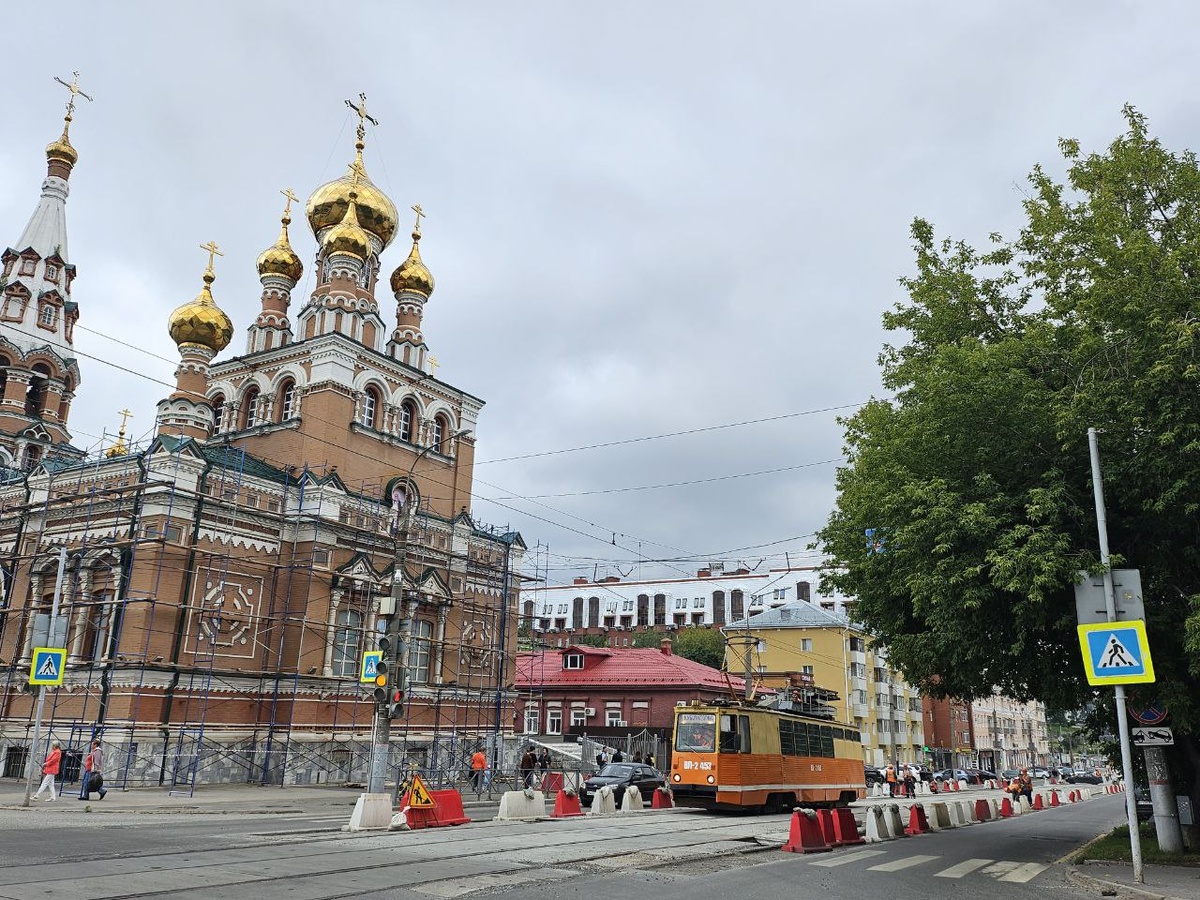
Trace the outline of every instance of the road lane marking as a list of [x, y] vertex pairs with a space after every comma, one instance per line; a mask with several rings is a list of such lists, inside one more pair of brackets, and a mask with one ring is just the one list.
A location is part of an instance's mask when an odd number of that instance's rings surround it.
[[831, 868], [885, 854], [885, 851], [871, 850], [861, 850], [840, 856], [821, 859], [811, 862], [810, 865]]
[[1012, 871], [1022, 864], [1020, 861], [999, 861], [993, 865], [989, 866], [983, 870], [981, 874], [996, 876], [1002, 875]]
[[939, 856], [933, 855], [916, 855], [909, 857], [900, 859], [870, 867], [869, 871], [874, 871], [893, 872], [923, 864], [940, 858]]
[[1047, 864], [1033, 863], [1032, 862], [1023, 864], [1007, 874], [1001, 876], [998, 880], [1003, 882], [1018, 883], [1025, 883], [1031, 880], [1047, 868]]
[[935, 873], [935, 877], [950, 878], [958, 879], [994, 861], [990, 859], [971, 858], [964, 861], [939, 872]]

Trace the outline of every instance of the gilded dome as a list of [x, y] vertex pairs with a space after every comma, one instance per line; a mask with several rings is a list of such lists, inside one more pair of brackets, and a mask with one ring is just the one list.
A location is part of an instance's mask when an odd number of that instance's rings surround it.
[[435, 281], [428, 267], [424, 264], [419, 252], [420, 230], [413, 230], [413, 247], [405, 261], [392, 273], [390, 281], [393, 292], [397, 293], [404, 291], [416, 293], [428, 298], [434, 290]]
[[354, 189], [347, 194], [347, 203], [344, 216], [337, 224], [327, 231], [322, 242], [323, 249], [327, 254], [338, 253], [351, 254], [365, 261], [371, 250], [370, 237], [365, 229], [361, 226], [357, 215], [358, 205], [358, 195]]
[[272, 275], [286, 278], [295, 283], [299, 281], [303, 272], [302, 262], [291, 246], [288, 233], [288, 226], [292, 219], [286, 214], [282, 219], [282, 225], [279, 238], [258, 257], [256, 267], [260, 276]]
[[307, 201], [306, 213], [314, 235], [318, 237], [322, 230], [336, 225], [344, 219], [349, 202], [351, 192], [357, 193], [357, 215], [361, 227], [378, 237], [385, 248], [392, 242], [398, 228], [398, 214], [394, 203], [367, 177], [362, 161], [362, 143], [357, 144], [356, 158], [345, 175], [316, 189]]
[[180, 348], [185, 344], [195, 344], [206, 347], [216, 353], [224, 349], [230, 342], [233, 332], [232, 322], [223, 310], [216, 305], [209, 286], [216, 279], [210, 267], [203, 276], [204, 287], [194, 300], [175, 309], [169, 317], [169, 334]]
[[70, 144], [66, 128], [60, 138], [48, 145], [46, 149], [46, 156], [48, 161], [61, 161], [72, 167], [77, 162], [78, 154], [74, 147]]

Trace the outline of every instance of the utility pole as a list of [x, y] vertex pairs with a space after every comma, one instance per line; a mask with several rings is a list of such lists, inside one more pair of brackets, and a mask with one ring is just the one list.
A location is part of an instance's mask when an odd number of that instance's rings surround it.
[[[33, 788], [34, 769], [41, 757], [40, 751], [41, 725], [46, 693], [46, 685], [39, 686], [32, 740], [27, 766], [26, 787], [22, 807], [29, 807]], [[66, 545], [60, 548], [60, 553], [48, 632], [50, 640], [54, 639], [65, 571], [67, 556]]]
[[[1130, 834], [1131, 854], [1135, 883], [1144, 884], [1144, 876], [1140, 837], [1138, 826], [1129, 733], [1124, 684], [1115, 684], [1114, 689], [1122, 762], [1122, 770], [1126, 789], [1125, 793], [1127, 820]], [[1103, 580], [1107, 619], [1109, 623], [1117, 621], [1116, 604], [1110, 561], [1104, 496], [1099, 454], [1097, 429], [1088, 428], [1088, 437], [1100, 551], [1100, 561], [1104, 568]]]

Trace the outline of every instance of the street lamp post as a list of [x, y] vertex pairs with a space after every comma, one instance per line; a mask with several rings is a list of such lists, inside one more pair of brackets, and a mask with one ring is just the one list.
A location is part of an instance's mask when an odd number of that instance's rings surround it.
[[[367, 793], [383, 793], [385, 785], [389, 752], [393, 700], [398, 691], [401, 702], [406, 698], [412, 624], [418, 608], [419, 598], [415, 592], [405, 598], [404, 584], [408, 547], [415, 503], [410, 502], [409, 487], [417, 464], [432, 451], [439, 450], [442, 445], [432, 444], [423, 448], [414, 458], [405, 476], [402, 496], [393, 493], [393, 502], [404, 504], [396, 519], [396, 544], [391, 591], [385, 605], [381, 600], [381, 617], [384, 621], [383, 633], [387, 640], [380, 645], [385, 651], [386, 670], [391, 673], [384, 697], [375, 704]], [[454, 441], [470, 431], [460, 430], [445, 440]], [[403, 602], [403, 619], [399, 616]]]

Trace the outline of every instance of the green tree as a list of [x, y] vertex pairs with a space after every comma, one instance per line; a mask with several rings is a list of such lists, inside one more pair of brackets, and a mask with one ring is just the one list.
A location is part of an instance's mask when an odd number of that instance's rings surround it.
[[722, 669], [725, 654], [723, 634], [717, 629], [694, 628], [677, 632], [673, 646], [673, 653], [684, 658], [718, 669]]
[[[1076, 572], [1099, 564], [1087, 441], [1088, 426], [1099, 428], [1113, 564], [1140, 568], [1158, 683], [1130, 689], [1133, 702], [1155, 699], [1168, 705], [1194, 771], [1200, 771], [1196, 740], [1200, 714], [1200, 168], [1193, 153], [1171, 153], [1149, 134], [1144, 116], [1126, 107], [1126, 130], [1102, 153], [1083, 154], [1076, 140], [1059, 141], [1068, 172], [1063, 185], [1038, 166], [1031, 172], [1022, 228], [1013, 240], [994, 235], [982, 253], [962, 241], [938, 240], [928, 221], [914, 221], [915, 272], [900, 280], [909, 298], [884, 315], [884, 327], [902, 337], [879, 355], [883, 381], [894, 399], [873, 401], [844, 422], [847, 464], [837, 473], [838, 503], [819, 539], [824, 549], [842, 567], [826, 581], [859, 600], [855, 613], [889, 648], [891, 663], [935, 696], [979, 697], [997, 686], [1014, 697], [1042, 699], [1053, 707], [1076, 710], [1098, 695], [1086, 684], [1075, 627], [1073, 584]], [[1094, 708], [1112, 713], [1111, 691]]]

